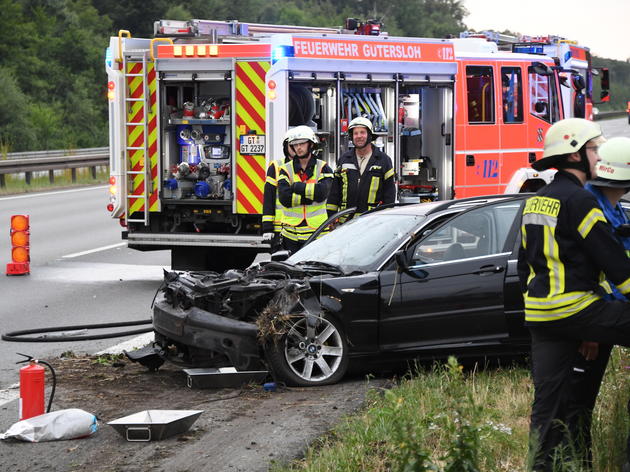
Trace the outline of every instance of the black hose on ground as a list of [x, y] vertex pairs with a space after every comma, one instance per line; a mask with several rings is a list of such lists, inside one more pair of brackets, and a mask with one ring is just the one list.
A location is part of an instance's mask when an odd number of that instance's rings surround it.
[[16, 342], [66, 342], [103, 339], [119, 337], [144, 333], [153, 331], [153, 327], [144, 328], [128, 331], [90, 335], [75, 336], [71, 335], [56, 335], [50, 336], [28, 337], [26, 335], [38, 334], [63, 331], [87, 329], [98, 329], [152, 324], [152, 318], [146, 320], [132, 321], [126, 322], [97, 324], [54, 327], [35, 329], [10, 332], [2, 334], [1, 339], [5, 341]]
[[50, 369], [52, 376], [52, 386], [48, 404], [46, 412], [48, 413], [50, 412], [56, 388], [56, 374], [52, 365], [45, 361], [39, 360], [38, 362], [46, 366]]

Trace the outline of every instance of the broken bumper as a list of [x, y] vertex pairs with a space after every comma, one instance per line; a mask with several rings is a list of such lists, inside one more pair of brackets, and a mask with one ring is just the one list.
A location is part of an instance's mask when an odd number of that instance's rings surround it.
[[174, 307], [166, 302], [164, 294], [160, 293], [156, 299], [153, 310], [153, 326], [155, 331], [163, 336], [181, 344], [226, 355], [236, 369], [245, 370], [261, 364], [260, 348], [257, 339], [258, 332], [255, 324], [236, 320], [217, 315], [195, 307], [186, 310]]

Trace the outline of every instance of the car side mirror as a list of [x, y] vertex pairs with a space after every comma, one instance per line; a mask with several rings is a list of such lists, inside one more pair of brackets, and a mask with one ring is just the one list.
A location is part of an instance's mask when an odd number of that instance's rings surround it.
[[401, 272], [408, 272], [409, 262], [409, 257], [406, 251], [404, 250], [400, 250], [395, 253], [395, 259], [398, 271]]
[[534, 106], [535, 111], [540, 114], [541, 113], [545, 112], [545, 111], [547, 107], [547, 103], [542, 101], [537, 101]]
[[413, 268], [415, 269], [411, 270], [410, 267], [410, 259], [411, 251], [400, 250], [395, 253], [395, 259], [397, 267], [398, 272], [404, 273], [414, 278], [421, 279], [426, 278], [428, 274], [425, 270]]
[[291, 252], [287, 250], [281, 250], [271, 254], [271, 259], [272, 261], [281, 262], [287, 260], [291, 254]]

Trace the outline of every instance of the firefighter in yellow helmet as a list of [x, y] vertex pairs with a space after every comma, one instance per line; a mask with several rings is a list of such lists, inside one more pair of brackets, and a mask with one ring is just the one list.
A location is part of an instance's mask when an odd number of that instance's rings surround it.
[[545, 137], [543, 158], [531, 165], [537, 170], [558, 169], [553, 181], [527, 200], [523, 208], [521, 226], [522, 237], [518, 260], [518, 273], [524, 297], [525, 321], [531, 335], [532, 374], [535, 390], [530, 426], [531, 468], [536, 471], [561, 470], [574, 451], [578, 453], [577, 459], [588, 461], [589, 452], [578, 439], [566, 434], [568, 422], [577, 414], [572, 409], [577, 404], [572, 391], [572, 370], [581, 352], [589, 356], [584, 341], [630, 346], [630, 303], [606, 300], [606, 292], [600, 283], [602, 273], [625, 295], [630, 293], [630, 263], [623, 246], [615, 236], [594, 195], [584, 188], [584, 184], [596, 175], [595, 170], [600, 159], [598, 151], [604, 141], [599, 125], [585, 119], [570, 118], [552, 124]]
[[292, 160], [282, 165], [278, 180], [278, 193], [280, 202], [283, 206], [282, 231], [282, 247], [292, 252], [299, 250], [314, 231], [327, 220], [326, 203], [332, 181], [332, 171], [326, 163], [313, 155], [314, 148], [318, 144], [318, 140], [312, 129], [307, 126], [303, 125], [292, 129], [288, 141], [288, 147], [294, 154]]
[[268, 242], [270, 245], [271, 252], [275, 252], [281, 245], [281, 240], [282, 218], [283, 208], [279, 200], [277, 190], [279, 173], [281, 165], [291, 160], [294, 154], [292, 150], [288, 147], [288, 142], [291, 137], [291, 129], [285, 135], [283, 141], [283, 152], [284, 156], [282, 161], [272, 160], [267, 168], [266, 179], [264, 187], [263, 202], [262, 229], [263, 233], [263, 242]]
[[379, 150], [372, 144], [373, 138], [373, 130], [371, 121], [363, 117], [357, 117], [350, 122], [348, 128], [348, 135], [355, 147], [342, 154], [338, 161], [330, 196], [328, 200], [327, 208], [330, 215], [348, 208], [356, 207], [358, 215], [379, 205], [393, 203], [395, 199], [394, 171], [390, 157]]

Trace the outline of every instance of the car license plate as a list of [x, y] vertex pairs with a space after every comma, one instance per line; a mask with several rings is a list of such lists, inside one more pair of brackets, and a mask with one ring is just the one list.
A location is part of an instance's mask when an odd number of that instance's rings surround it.
[[261, 154], [265, 154], [265, 135], [240, 135], [240, 154], [243, 155]]

